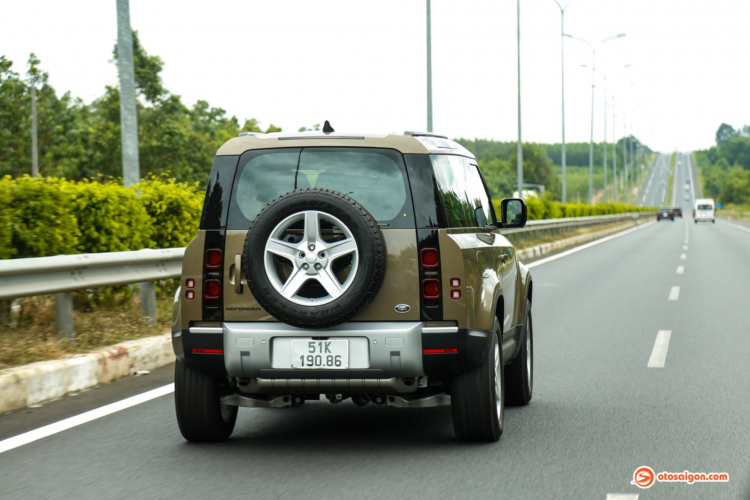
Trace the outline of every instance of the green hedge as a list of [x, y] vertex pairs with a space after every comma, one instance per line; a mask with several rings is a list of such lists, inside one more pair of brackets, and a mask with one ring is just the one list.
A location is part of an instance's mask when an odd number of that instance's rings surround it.
[[[529, 220], [552, 219], [571, 217], [591, 216], [623, 213], [632, 212], [653, 211], [657, 210], [652, 207], [640, 207], [619, 203], [603, 203], [592, 205], [577, 203], [571, 203], [563, 204], [559, 202], [542, 199], [532, 198], [526, 199]], [[495, 200], [495, 206], [497, 214], [500, 215], [500, 202]]]
[[[33, 178], [28, 175], [14, 179], [8, 176], [0, 179], [0, 258], [25, 258], [65, 254], [109, 252], [155, 248], [185, 247], [197, 233], [204, 195], [195, 184], [179, 183], [165, 175], [160, 177], [150, 176], [131, 188], [126, 188], [116, 182], [69, 181], [64, 179], [40, 177]], [[619, 204], [605, 204], [589, 205], [573, 203], [565, 204], [530, 197], [527, 201], [529, 220], [611, 214], [655, 209]], [[495, 206], [499, 214], [499, 201]]]
[[176, 182], [165, 177], [150, 177], [129, 189], [116, 182], [67, 181], [63, 179], [39, 177], [33, 178], [27, 175], [14, 179], [7, 176], [0, 180], [0, 258], [24, 258], [66, 254], [108, 252], [185, 246], [197, 233], [204, 194], [197, 189], [197, 185]]

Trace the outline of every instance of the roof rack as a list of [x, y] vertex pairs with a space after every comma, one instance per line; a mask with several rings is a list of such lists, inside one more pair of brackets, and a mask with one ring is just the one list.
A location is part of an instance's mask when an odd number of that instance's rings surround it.
[[264, 133], [260, 132], [240, 132], [239, 135], [239, 137], [252, 136], [261, 135], [265, 135]]
[[408, 136], [418, 137], [421, 136], [428, 137], [432, 137], [444, 139], [448, 139], [448, 137], [443, 135], [437, 134], [430, 132], [405, 131], [403, 135]]

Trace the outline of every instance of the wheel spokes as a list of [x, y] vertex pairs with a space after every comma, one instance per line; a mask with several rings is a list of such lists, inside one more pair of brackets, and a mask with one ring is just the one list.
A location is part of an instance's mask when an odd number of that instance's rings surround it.
[[309, 277], [302, 268], [298, 268], [288, 279], [284, 284], [280, 292], [285, 298], [290, 299], [295, 296], [302, 286], [307, 280]]
[[299, 249], [297, 248], [298, 244], [288, 243], [278, 239], [273, 238], [268, 240], [266, 247], [266, 251], [288, 259], [293, 262], [299, 255]]
[[307, 241], [308, 245], [313, 244], [313, 245], [320, 241], [319, 224], [319, 219], [318, 212], [313, 211], [305, 212], [304, 229], [304, 240]]
[[334, 260], [340, 257], [357, 251], [357, 246], [355, 241], [352, 237], [344, 240], [329, 245], [325, 252], [326, 252], [326, 257], [330, 260]]
[[342, 295], [342, 290], [340, 285], [335, 277], [329, 274], [329, 268], [322, 268], [319, 272], [315, 277], [320, 284], [324, 287], [333, 300]]

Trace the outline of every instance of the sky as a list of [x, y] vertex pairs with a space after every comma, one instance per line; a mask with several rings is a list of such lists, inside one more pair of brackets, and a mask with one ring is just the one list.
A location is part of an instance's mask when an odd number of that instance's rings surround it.
[[[240, 119], [257, 118], [263, 127], [272, 123], [290, 132], [329, 120], [337, 131], [370, 132], [426, 130], [426, 0], [330, 1], [293, 0], [255, 1], [130, 0], [131, 21], [148, 53], [159, 55], [164, 62], [164, 86], [190, 106], [200, 98]], [[723, 121], [736, 127], [750, 123], [750, 70], [745, 53], [750, 43], [750, 0], [572, 0], [565, 10], [565, 33], [588, 40], [596, 49], [596, 68], [606, 75], [606, 140], [632, 132], [653, 149], [662, 151], [702, 149], [713, 145], [716, 130]], [[432, 0], [433, 131], [453, 137], [517, 141], [516, 0]], [[67, 91], [89, 103], [103, 94], [105, 85], [117, 85], [117, 68], [110, 62], [117, 33], [115, 0], [0, 0], [0, 54], [13, 61], [15, 70], [25, 73], [29, 53], [35, 52], [58, 94]], [[549, 143], [561, 142], [561, 15], [555, 0], [521, 0], [521, 78], [522, 140]], [[592, 51], [583, 41], [565, 38], [565, 131], [567, 142], [589, 142], [591, 131]], [[603, 140], [605, 123], [604, 78], [597, 72], [594, 93], [594, 141]], [[627, 35], [599, 45], [600, 40], [622, 33]]]

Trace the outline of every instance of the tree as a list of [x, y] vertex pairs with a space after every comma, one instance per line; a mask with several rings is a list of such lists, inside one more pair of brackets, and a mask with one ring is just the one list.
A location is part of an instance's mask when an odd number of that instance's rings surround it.
[[722, 144], [731, 138], [736, 136], [737, 132], [732, 126], [722, 122], [716, 133], [716, 137], [715, 139], [718, 146]]

